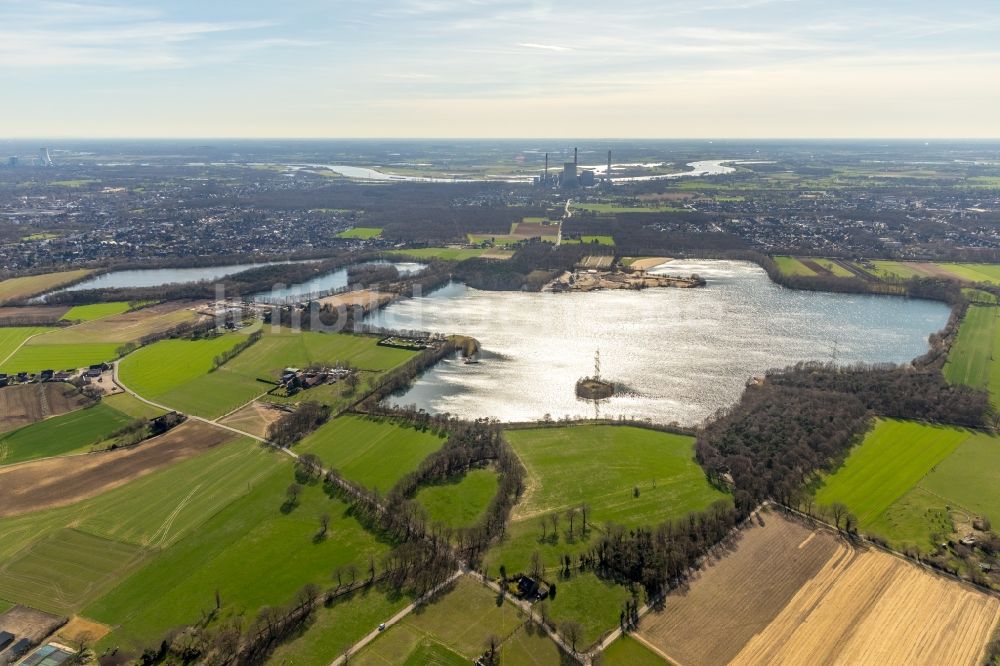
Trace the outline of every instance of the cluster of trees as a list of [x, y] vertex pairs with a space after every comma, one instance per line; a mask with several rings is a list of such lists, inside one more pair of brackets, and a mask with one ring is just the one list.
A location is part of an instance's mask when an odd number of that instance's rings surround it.
[[614, 247], [575, 244], [555, 246], [541, 242], [532, 242], [521, 246], [510, 259], [503, 261], [492, 261], [476, 258], [466, 260], [455, 266], [455, 277], [475, 288], [487, 290], [520, 290], [537, 291], [559, 273], [573, 268], [586, 255], [614, 254]]
[[598, 575], [626, 584], [633, 583], [641, 584], [650, 598], [658, 597], [682, 581], [699, 560], [724, 539], [748, 513], [734, 508], [727, 500], [718, 500], [706, 511], [690, 514], [684, 519], [666, 522], [655, 527], [626, 528], [608, 524], [595, 546], [582, 557], [581, 565], [585, 568], [593, 568]]
[[213, 366], [211, 371], [214, 371], [260, 340], [263, 336], [263, 330], [257, 330], [252, 333], [246, 338], [229, 350], [225, 351], [218, 355], [213, 360]]
[[270, 442], [279, 447], [288, 448], [328, 420], [332, 411], [330, 406], [312, 402], [302, 402], [295, 411], [285, 414], [269, 426], [267, 433], [267, 437]]
[[349, 266], [347, 272], [349, 285], [371, 285], [383, 282], [393, 282], [399, 280], [400, 276], [398, 269], [394, 266], [390, 264], [358, 264]]
[[983, 391], [948, 384], [938, 372], [889, 365], [840, 367], [817, 363], [801, 363], [786, 370], [768, 373], [761, 385], [748, 387], [738, 404], [721, 412], [697, 435], [696, 456], [712, 481], [721, 484], [733, 484], [737, 506], [742, 512], [766, 498], [773, 498], [786, 505], [795, 505], [804, 486], [811, 482], [819, 471], [832, 468], [862, 436], [873, 416], [928, 420], [970, 427], [982, 427], [990, 416], [988, 397]]
[[143, 666], [168, 663], [201, 664], [208, 666], [249, 666], [265, 663], [273, 650], [283, 641], [299, 633], [310, 623], [322, 597], [320, 588], [312, 583], [303, 587], [288, 604], [262, 607], [252, 621], [247, 625], [242, 615], [237, 615], [212, 626], [221, 611], [221, 597], [216, 591], [215, 606], [210, 612], [203, 612], [203, 618], [198, 624], [179, 628], [169, 632], [157, 647], [144, 650], [138, 657], [122, 652], [109, 653], [101, 656], [100, 664], [107, 666], [137, 662]]

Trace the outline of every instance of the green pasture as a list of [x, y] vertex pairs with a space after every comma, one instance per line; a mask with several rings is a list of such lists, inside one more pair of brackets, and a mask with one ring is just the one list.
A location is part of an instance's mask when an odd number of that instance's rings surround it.
[[498, 481], [496, 474], [490, 469], [474, 469], [457, 478], [441, 484], [423, 487], [418, 491], [416, 499], [426, 509], [429, 520], [456, 528], [474, 525], [484, 513], [497, 491]]
[[982, 282], [996, 285], [1000, 283], [1000, 264], [947, 263], [943, 262], [937, 265], [958, 276], [960, 279], [975, 283]]
[[98, 404], [93, 406], [46, 419], [0, 436], [0, 465], [7, 465], [35, 459], [87, 451], [89, 447], [106, 439], [113, 433], [131, 422], [132, 418], [105, 404]]
[[393, 250], [393, 254], [402, 254], [415, 259], [439, 259], [451, 261], [459, 261], [472, 258], [476, 258], [489, 251], [488, 249], [480, 248], [461, 248], [439, 247], [433, 247], [431, 248], [416, 248], [397, 250]]
[[631, 599], [631, 594], [625, 587], [599, 578], [592, 571], [584, 572], [573, 571], [569, 579], [558, 577], [557, 572], [549, 572], [546, 579], [557, 582], [557, 594], [555, 598], [548, 601], [551, 618], [558, 624], [569, 621], [580, 623], [582, 630], [582, 638], [576, 647], [585, 649], [601, 638], [604, 633], [618, 627], [620, 614], [626, 601]]
[[[350, 517], [347, 504], [328, 498], [318, 485], [308, 486], [302, 492], [297, 505], [289, 511], [283, 507], [286, 500], [285, 488], [293, 481], [290, 460], [272, 453], [271, 467], [247, 486], [236, 484], [242, 493], [181, 539], [171, 545], [83, 612], [88, 617], [118, 627], [101, 645], [148, 645], [156, 643], [167, 629], [200, 620], [201, 612], [214, 608], [216, 590], [222, 601], [221, 621], [240, 613], [252, 617], [263, 606], [287, 603], [306, 582], [329, 587], [331, 572], [339, 566], [356, 565], [360, 575], [365, 575], [369, 555], [377, 560], [389, 549]], [[327, 536], [317, 539], [322, 515], [330, 518]]]
[[45, 327], [2, 327], [0, 330], [0, 371], [9, 372], [6, 368], [6, 362], [24, 342], [33, 336], [44, 333], [53, 329]]
[[5, 362], [0, 363], [0, 372], [11, 373], [24, 371], [36, 373], [46, 369], [61, 370], [74, 370], [92, 365], [112, 361], [117, 357], [118, 343], [48, 344], [44, 342], [49, 334], [43, 334], [29, 341], [12, 354]]
[[969, 432], [956, 428], [926, 425], [916, 422], [880, 419], [860, 444], [851, 451], [840, 468], [825, 479], [815, 494], [816, 504], [826, 506], [838, 502], [846, 505], [857, 518], [861, 528], [866, 529], [887, 509], [910, 490], [936, 465], [946, 458], [969, 436]]
[[885, 279], [908, 279], [916, 277], [928, 277], [928, 273], [913, 265], [906, 262], [883, 260], [874, 260], [870, 262], [875, 268], [874, 273], [879, 277]]
[[354, 228], [341, 232], [337, 236], [338, 238], [355, 239], [361, 239], [366, 240], [376, 238], [382, 234], [382, 228], [368, 227], [354, 227]]
[[603, 665], [608, 666], [663, 666], [668, 663], [637, 640], [626, 635], [613, 642], [603, 653]]
[[[353, 664], [408, 664], [415, 654], [427, 654], [427, 646], [438, 645], [464, 658], [467, 664], [485, 652], [487, 638], [492, 634], [503, 639], [516, 630], [527, 618], [521, 610], [508, 602], [497, 602], [497, 593], [468, 577], [461, 577], [443, 595], [421, 607], [387, 630], [352, 659]], [[440, 654], [442, 650], [434, 650], [430, 654]]]
[[443, 445], [443, 437], [408, 426], [396, 424], [388, 420], [352, 415], [345, 415], [329, 421], [295, 446], [297, 452], [317, 454], [326, 466], [336, 469], [346, 478], [370, 489], [377, 489], [384, 493], [388, 492], [405, 474], [416, 469], [420, 462]]
[[160, 409], [142, 401], [128, 393], [119, 393], [102, 397], [101, 403], [117, 410], [135, 419], [141, 418], [148, 419], [152, 419], [165, 413], [164, 410]]
[[100, 319], [109, 316], [123, 313], [129, 310], [132, 305], [128, 302], [111, 302], [107, 303], [99, 303], [87, 305], [74, 306], [62, 316], [62, 320], [67, 321], [90, 321]]
[[216, 337], [196, 340], [178, 339], [162, 340], [139, 349], [125, 357], [119, 364], [119, 378], [127, 387], [146, 398], [153, 399], [166, 393], [210, 372], [215, 357], [231, 349], [245, 338], [237, 334], [227, 334]]
[[773, 258], [780, 272], [786, 275], [803, 276], [812, 276], [816, 275], [815, 271], [801, 263], [797, 258], [788, 256], [775, 256]]
[[984, 306], [972, 305], [967, 310], [943, 370], [946, 379], [951, 383], [962, 384], [989, 391], [991, 395], [991, 401], [996, 408], [1000, 402], [1000, 363], [994, 362], [994, 354], [1000, 342], [1000, 309], [993, 306]]

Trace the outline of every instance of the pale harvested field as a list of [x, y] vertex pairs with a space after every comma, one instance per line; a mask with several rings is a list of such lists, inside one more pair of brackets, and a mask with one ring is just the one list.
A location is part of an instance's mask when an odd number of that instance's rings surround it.
[[667, 655], [677, 666], [713, 666], [730, 661], [756, 633], [763, 631], [795, 595], [802, 585], [815, 576], [839, 549], [834, 538], [816, 538], [810, 529], [767, 513], [764, 527], [755, 525], [744, 530], [735, 550], [712, 564], [693, 581], [688, 589], [668, 595], [664, 611], [649, 614], [642, 621], [638, 635]]
[[75, 390], [67, 391], [70, 386], [63, 382], [53, 383], [25, 384], [0, 388], [0, 433], [5, 432], [31, 424], [48, 417], [67, 413], [85, 405], [87, 400]]
[[95, 496], [157, 470], [193, 456], [238, 437], [231, 432], [199, 421], [189, 420], [162, 436], [148, 440], [135, 447], [106, 452], [44, 459], [0, 468], [0, 517], [18, 515], [44, 509], [67, 505]]
[[359, 305], [366, 308], [374, 308], [393, 299], [393, 294], [364, 289], [334, 295], [319, 299], [319, 303], [335, 308]]
[[511, 251], [493, 248], [478, 256], [480, 259], [501, 261], [510, 259], [515, 254]]
[[649, 258], [644, 258], [638, 259], [632, 262], [629, 267], [635, 270], [648, 270], [671, 260], [669, 258], [661, 257], [651, 257]]
[[254, 401], [218, 422], [222, 424], [259, 437], [265, 437], [269, 426], [287, 412], [273, 405]]
[[171, 301], [129, 312], [83, 323], [32, 338], [32, 344], [112, 343], [123, 343], [138, 340], [144, 336], [166, 331], [183, 322], [194, 322], [202, 317], [190, 309], [193, 303], [184, 301]]
[[771, 513], [764, 529], [750, 529], [735, 552], [705, 572], [685, 595], [669, 596], [665, 612], [644, 618], [640, 634], [681, 666], [696, 666], [728, 663], [741, 666], [782, 664], [835, 665], [872, 664], [883, 666], [918, 664], [976, 665], [981, 662], [986, 646], [1000, 618], [1000, 599], [934, 574], [904, 560], [874, 549], [855, 550], [826, 529], [815, 532]]
[[1000, 613], [1000, 600], [930, 573], [897, 557], [875, 550], [853, 552], [847, 567], [827, 566], [803, 588], [772, 623], [745, 646], [732, 663], [742, 665], [789, 664], [849, 664], [876, 663], [882, 666], [917, 664], [976, 665], [980, 663]]
[[79, 269], [68, 271], [13, 278], [0, 281], [0, 303], [14, 301], [28, 298], [81, 279], [92, 273], [94, 269]]

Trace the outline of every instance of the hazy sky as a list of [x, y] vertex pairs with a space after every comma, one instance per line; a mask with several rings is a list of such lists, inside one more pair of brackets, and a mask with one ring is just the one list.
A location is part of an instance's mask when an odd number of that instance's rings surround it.
[[119, 136], [486, 137], [1000, 137], [1000, 17], [995, 0], [689, 0], [382, 0], [242, 0], [65, 2], [41, 0], [0, 0], [0, 137]]

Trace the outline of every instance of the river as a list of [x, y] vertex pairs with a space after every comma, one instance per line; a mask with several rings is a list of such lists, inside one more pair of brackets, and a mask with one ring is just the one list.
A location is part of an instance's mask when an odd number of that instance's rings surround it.
[[[348, 268], [345, 267], [316, 277], [306, 282], [286, 286], [276, 286], [270, 291], [253, 295], [253, 300], [268, 303], [278, 303], [295, 300], [300, 300], [307, 296], [325, 294], [331, 291], [341, 289], [348, 285]], [[358, 265], [394, 265], [402, 277], [416, 274], [426, 269], [426, 264], [414, 262], [390, 262], [382, 260], [364, 262]]]
[[[535, 420], [545, 416], [653, 418], [656, 422], [695, 425], [738, 399], [749, 377], [802, 360], [835, 360], [839, 363], [868, 362], [907, 362], [928, 350], [928, 335], [944, 327], [950, 311], [943, 303], [894, 297], [796, 291], [777, 286], [755, 264], [727, 261], [677, 261], [653, 270], [677, 276], [697, 273], [709, 281], [705, 288], [553, 294], [480, 291], [453, 283], [422, 298], [399, 301], [368, 318], [370, 323], [391, 328], [470, 334], [481, 341], [484, 352], [477, 365], [448, 359], [422, 375], [406, 393], [388, 398], [392, 404], [410, 405], [469, 418], [490, 416], [506, 421]], [[624, 386], [624, 391], [598, 405], [575, 398], [575, 380], [593, 374], [595, 351], [600, 350], [602, 377]]]

